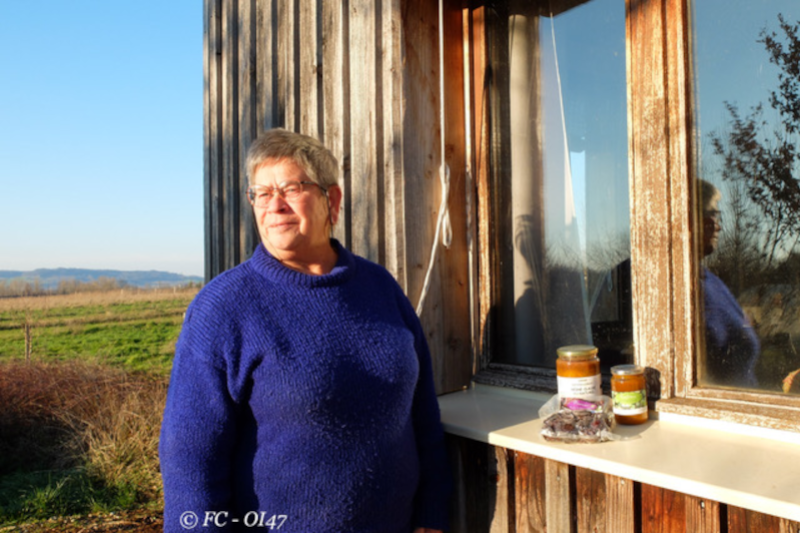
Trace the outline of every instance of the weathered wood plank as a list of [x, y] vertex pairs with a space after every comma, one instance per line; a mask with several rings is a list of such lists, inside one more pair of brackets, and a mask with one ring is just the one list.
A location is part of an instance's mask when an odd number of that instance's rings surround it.
[[464, 88], [465, 84], [461, 0], [449, 0], [444, 3], [443, 16], [444, 46], [443, 67], [443, 91], [446, 96], [443, 101], [445, 121], [444, 130], [444, 142], [445, 160], [450, 175], [448, 208], [452, 231], [452, 239], [448, 249], [440, 248], [438, 271], [442, 288], [440, 312], [443, 316], [443, 350], [441, 354], [441, 392], [458, 390], [468, 386], [472, 372], [470, 296], [467, 236], [467, 167]]
[[[659, 402], [659, 411], [706, 418], [788, 431], [795, 431], [800, 424], [800, 414], [796, 407], [788, 406], [782, 409], [775, 405], [779, 400], [766, 398], [764, 403], [748, 403], [741, 401], [734, 403], [728, 400], [736, 398], [737, 394], [730, 394], [726, 401], [716, 401], [712, 399], [720, 397], [720, 391], [713, 391], [709, 389], [704, 391], [693, 391], [692, 396], [705, 399], [701, 401], [695, 398], [675, 398], [665, 401]], [[762, 395], [743, 392], [741, 396], [750, 396], [749, 401]], [[774, 402], [770, 410], [765, 410], [763, 406], [767, 402]]]
[[334, 229], [334, 236], [350, 249], [349, 211], [350, 187], [349, 159], [350, 141], [349, 116], [345, 111], [345, 101], [349, 92], [349, 71], [344, 43], [346, 33], [344, 3], [340, 2], [322, 2], [321, 44], [322, 50], [322, 120], [323, 124], [322, 141], [332, 152], [339, 162], [339, 180], [346, 200], [342, 204], [339, 220]]
[[515, 451], [514, 458], [514, 485], [516, 525], [514, 531], [519, 532], [543, 533], [548, 532], [546, 503], [547, 499], [546, 486], [545, 460], [539, 457]]
[[203, 107], [204, 124], [203, 129], [204, 153], [204, 182], [203, 186], [205, 215], [204, 220], [204, 274], [206, 282], [210, 280], [213, 275], [214, 268], [211, 262], [214, 256], [213, 245], [215, 241], [213, 237], [214, 219], [212, 215], [212, 206], [213, 168], [211, 159], [214, 153], [211, 145], [213, 137], [211, 131], [213, 124], [212, 111], [215, 107], [216, 97], [212, 97], [214, 86], [211, 82], [212, 78], [212, 72], [215, 68], [214, 40], [215, 36], [214, 25], [215, 15], [214, 17], [215, 0], [203, 0], [203, 74], [204, 78]]
[[278, 78], [277, 63], [277, 54], [278, 50], [277, 41], [277, 15], [276, 0], [255, 1], [256, 16], [255, 39], [257, 68], [256, 79], [256, 126], [257, 132], [280, 126], [284, 123], [281, 119], [283, 104], [278, 98], [277, 83]]
[[[437, 3], [420, 0], [409, 0], [403, 13], [403, 28], [405, 44], [405, 62], [403, 91], [406, 99], [403, 138], [405, 189], [405, 203], [414, 208], [414, 217], [406, 217], [406, 250], [408, 265], [408, 285], [407, 292], [412, 302], [416, 307], [421, 294], [433, 243], [437, 213], [441, 196], [439, 181], [441, 129], [439, 107], [438, 12]], [[432, 323], [437, 316], [431, 313], [431, 301], [435, 302], [439, 294], [438, 279], [434, 276], [423, 314], [425, 318], [426, 332], [435, 331], [439, 324]]]
[[634, 489], [636, 484], [631, 480], [611, 475], [606, 475], [605, 483], [606, 495], [606, 513], [605, 517], [607, 533], [633, 533], [637, 530], [637, 521], [638, 511], [635, 507]]
[[384, 215], [385, 234], [384, 239], [385, 261], [384, 265], [392, 274], [405, 291], [408, 286], [406, 258], [405, 205], [403, 162], [403, 111], [404, 107], [403, 82], [403, 34], [401, 11], [402, 0], [383, 0], [380, 23], [381, 53], [377, 56], [380, 60], [381, 91], [382, 159]]
[[483, 199], [477, 202], [476, 211], [477, 221], [478, 277], [478, 336], [481, 345], [476, 348], [476, 358], [473, 364], [473, 374], [489, 363], [489, 347], [486, 342], [488, 335], [489, 318], [494, 307], [492, 284], [492, 258], [494, 254], [490, 253], [492, 241], [492, 218], [491, 203], [484, 199], [491, 198], [490, 168], [489, 111], [486, 105], [489, 95], [488, 54], [486, 36], [486, 8], [481, 7], [470, 11], [472, 54], [471, 52], [472, 90], [471, 113], [473, 129], [471, 137], [474, 141], [473, 166], [475, 173], [476, 199]]
[[632, 203], [631, 216], [632, 295], [634, 303], [634, 325], [636, 350], [639, 363], [657, 370], [660, 374], [660, 383], [648, 384], [650, 392], [657, 392], [660, 386], [661, 396], [672, 397], [673, 381], [673, 313], [670, 247], [664, 245], [671, 237], [669, 145], [667, 111], [667, 97], [664, 81], [664, 62], [666, 42], [663, 37], [652, 38], [665, 35], [663, 3], [646, 0], [627, 0], [627, 31], [626, 48], [628, 67], [629, 136], [629, 153]]
[[494, 484], [490, 486], [490, 526], [487, 533], [513, 533], [515, 517], [514, 510], [514, 492], [513, 485], [515, 480], [513, 451], [501, 447], [489, 446], [488, 451], [489, 479]]
[[283, 116], [283, 127], [293, 131], [299, 131], [300, 126], [297, 105], [298, 100], [297, 93], [297, 86], [298, 82], [296, 72], [299, 67], [298, 56], [296, 46], [296, 0], [278, 0], [276, 13], [277, 19], [277, 42], [278, 76], [277, 83], [279, 100], [282, 104]]
[[686, 524], [687, 530], [696, 533], [720, 533], [721, 529], [720, 515], [721, 511], [720, 505], [717, 501], [708, 500], [687, 495], [685, 496]]
[[237, 184], [240, 216], [238, 222], [238, 239], [240, 244], [237, 263], [246, 260], [255, 248], [258, 238], [251, 208], [246, 193], [248, 182], [246, 174], [246, 159], [247, 149], [258, 133], [256, 123], [258, 105], [256, 95], [257, 61], [255, 0], [238, 0], [238, 55], [239, 59], [238, 72], [239, 76], [238, 85], [239, 99], [238, 104], [238, 157], [236, 179]]
[[693, 357], [698, 355], [697, 340], [693, 326], [699, 313], [697, 308], [699, 280], [696, 236], [686, 231], [696, 226], [696, 215], [693, 209], [692, 181], [691, 176], [694, 165], [692, 149], [692, 103], [689, 98], [693, 92], [688, 89], [690, 79], [688, 62], [691, 55], [687, 50], [689, 46], [688, 27], [685, 21], [690, 18], [687, 14], [688, 4], [682, 0], [666, 0], [666, 75], [668, 106], [668, 124], [669, 174], [661, 178], [670, 182], [672, 228], [670, 241], [672, 249], [673, 267], [672, 278], [674, 286], [674, 346], [676, 381], [676, 394], [683, 396], [692, 385]]
[[467, 531], [467, 515], [469, 507], [468, 498], [474, 493], [473, 488], [468, 482], [468, 472], [474, 473], [475, 469], [467, 469], [465, 463], [465, 452], [469, 439], [446, 434], [445, 441], [453, 479], [454, 489], [451, 499], [450, 520], [450, 527], [453, 532], [462, 532]]
[[800, 529], [800, 522], [793, 521], [772, 516], [757, 512], [735, 507], [728, 507], [727, 512], [727, 533], [797, 533]]
[[208, 66], [208, 112], [207, 112], [209, 156], [207, 160], [208, 170], [208, 181], [206, 189], [206, 217], [211, 219], [207, 227], [210, 232], [207, 237], [209, 241], [206, 275], [207, 281], [225, 269], [224, 227], [224, 215], [223, 192], [224, 188], [222, 156], [222, 126], [223, 104], [221, 100], [222, 70], [221, 0], [207, 0], [208, 30], [206, 41], [209, 49], [207, 54]]
[[480, 351], [480, 302], [478, 233], [477, 188], [475, 178], [476, 172], [475, 149], [476, 145], [475, 126], [475, 103], [473, 61], [474, 63], [472, 13], [470, 9], [464, 7], [461, 11], [464, 85], [465, 133], [465, 222], [469, 304], [471, 356], [471, 366], [470, 373], [474, 375], [477, 371]]
[[[414, 215], [405, 217], [406, 227], [407, 293], [415, 307], [419, 305], [434, 246], [437, 218], [443, 192], [440, 183], [442, 128], [440, 116], [440, 80], [438, 4], [424, 0], [409, 0], [403, 12], [403, 27], [405, 51], [403, 90], [405, 98], [403, 132], [404, 201], [406, 206], [413, 206]], [[444, 317], [442, 308], [443, 290], [441, 282], [441, 260], [444, 250], [440, 242], [435, 242], [437, 259], [430, 277], [422, 313], [422, 322], [434, 359], [437, 393], [444, 390], [444, 363], [447, 350]]]
[[[405, 260], [407, 264], [407, 293], [416, 306], [426, 289], [427, 293], [422, 313], [423, 322], [432, 352], [438, 392], [457, 390], [466, 385], [471, 374], [471, 356], [468, 273], [466, 246], [464, 100], [462, 22], [459, 2], [446, 2], [442, 20], [447, 37], [442, 58], [439, 53], [439, 11], [436, 3], [414, 0], [404, 12], [403, 26], [405, 43], [404, 94], [405, 98], [403, 132], [404, 205], [413, 207], [416, 216], [405, 218]], [[445, 188], [442, 184], [443, 163], [448, 164], [450, 180], [447, 200], [453, 232], [453, 238], [449, 250], [442, 245], [441, 237], [436, 238], [436, 225]], [[436, 259], [426, 288], [426, 277], [433, 253]], [[450, 96], [442, 102], [440, 82], [444, 83], [444, 92]], [[442, 110], [446, 123], [440, 124]]]
[[224, 252], [223, 269], [231, 268], [240, 262], [240, 241], [239, 237], [240, 215], [240, 200], [238, 175], [239, 161], [238, 156], [239, 152], [238, 135], [239, 126], [238, 113], [239, 96], [238, 91], [238, 2], [234, 0], [223, 0], [221, 17], [222, 29], [222, 89], [221, 93], [222, 115], [222, 158], [223, 174], [222, 185], [224, 237]]
[[318, 6], [317, 0], [298, 0], [298, 32], [302, 34], [298, 41], [298, 61], [299, 81], [298, 90], [300, 131], [315, 138], [320, 138], [322, 128], [320, 112], [321, 102], [320, 94], [321, 88], [321, 68], [320, 59], [321, 51], [319, 43], [320, 37], [320, 14], [317, 10]]
[[593, 533], [610, 531], [606, 523], [607, 510], [606, 505], [607, 498], [606, 493], [606, 477], [601, 473], [583, 468], [575, 468], [576, 532], [581, 533]]
[[573, 514], [574, 495], [571, 490], [570, 484], [570, 468], [567, 464], [551, 460], [545, 460], [546, 506], [545, 504], [547, 531], [554, 531], [562, 533], [575, 533], [575, 522]]
[[456, 488], [451, 515], [451, 533], [504, 533], [509, 530], [507, 523], [504, 529], [501, 524], [502, 520], [495, 517], [498, 500], [503, 499], [503, 488], [508, 482], [508, 476], [504, 465], [498, 465], [497, 457], [505, 451], [501, 449], [469, 439], [447, 435], [446, 440]]
[[685, 495], [676, 492], [649, 485], [641, 484], [641, 493], [642, 533], [686, 533], [692, 530], [686, 528]]
[[377, 96], [381, 89], [376, 67], [377, 15], [383, 2], [370, 0], [350, 0], [348, 48], [350, 71], [350, 122], [353, 134], [350, 140], [350, 169], [351, 247], [352, 251], [373, 261], [381, 262], [383, 257], [381, 238], [383, 233], [382, 206], [382, 183], [378, 161], [381, 156], [378, 140], [378, 121]]

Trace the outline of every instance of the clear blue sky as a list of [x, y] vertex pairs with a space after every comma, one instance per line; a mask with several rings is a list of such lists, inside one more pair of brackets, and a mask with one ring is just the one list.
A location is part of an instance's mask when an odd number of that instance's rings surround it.
[[2, 51], [0, 93], [0, 270], [66, 267], [130, 270], [163, 270], [191, 275], [203, 275], [203, 138], [202, 3], [198, 0], [0, 0], [0, 47]]

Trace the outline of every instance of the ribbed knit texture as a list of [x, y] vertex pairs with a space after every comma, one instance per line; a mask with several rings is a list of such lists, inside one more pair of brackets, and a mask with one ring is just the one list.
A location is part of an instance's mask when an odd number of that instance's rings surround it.
[[[417, 526], [446, 529], [450, 481], [428, 349], [420, 323], [400, 287], [384, 268], [352, 254], [332, 240], [338, 254], [337, 266], [326, 276], [310, 276], [285, 268], [260, 245], [251, 259], [211, 280], [190, 305], [176, 350], [159, 448], [165, 496], [164, 532], [186, 532], [179, 519], [189, 511], [198, 517], [197, 531], [254, 531], [232, 521], [256, 516], [287, 515], [280, 532], [407, 533]], [[227, 511], [229, 515], [216, 515], [218, 523], [227, 522], [228, 528], [214, 528], [213, 517], [202, 527], [209, 511]]]

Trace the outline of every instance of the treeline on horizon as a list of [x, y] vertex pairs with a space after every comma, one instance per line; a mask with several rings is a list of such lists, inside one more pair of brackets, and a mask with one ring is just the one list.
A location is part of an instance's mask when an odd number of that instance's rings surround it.
[[102, 276], [92, 281], [80, 281], [73, 279], [61, 279], [55, 287], [47, 287], [37, 278], [31, 280], [18, 278], [7, 280], [0, 280], [0, 298], [32, 297], [39, 296], [62, 295], [90, 292], [105, 292], [129, 289], [142, 290], [154, 290], [168, 288], [194, 289], [202, 286], [201, 282], [190, 281], [179, 284], [156, 284], [145, 287], [130, 284], [126, 281]]

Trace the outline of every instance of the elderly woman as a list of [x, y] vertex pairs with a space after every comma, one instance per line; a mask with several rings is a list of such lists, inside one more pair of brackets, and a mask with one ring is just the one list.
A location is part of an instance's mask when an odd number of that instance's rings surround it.
[[[704, 301], [704, 315], [706, 327], [706, 357], [704, 369], [704, 378], [709, 384], [750, 388], [758, 388], [758, 382], [755, 371], [760, 353], [760, 341], [752, 325], [734, 296], [722, 280], [704, 266], [701, 272]], [[721, 223], [719, 204], [723, 194], [712, 183], [700, 179], [700, 187], [703, 211], [702, 252], [705, 257], [711, 254], [718, 248]]]
[[330, 235], [340, 211], [342, 192], [337, 183], [337, 162], [331, 152], [313, 138], [283, 130], [269, 130], [252, 143], [247, 158], [248, 192], [262, 241], [249, 260], [211, 280], [190, 305], [177, 347], [161, 434], [160, 455], [165, 497], [164, 531], [246, 531], [256, 527], [306, 533], [340, 532], [411, 533], [440, 531], [446, 528], [450, 481], [432, 375], [430, 356], [420, 322], [398, 284], [385, 269], [349, 252]]

